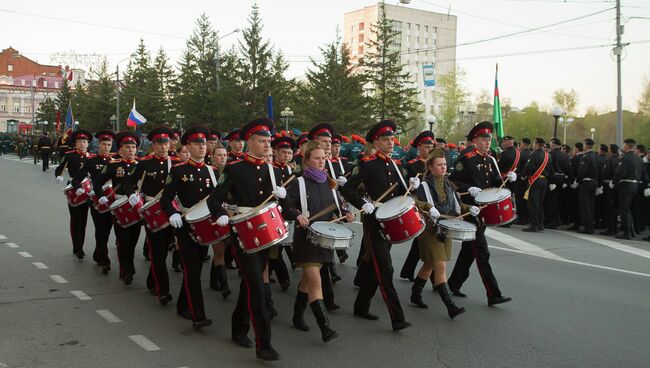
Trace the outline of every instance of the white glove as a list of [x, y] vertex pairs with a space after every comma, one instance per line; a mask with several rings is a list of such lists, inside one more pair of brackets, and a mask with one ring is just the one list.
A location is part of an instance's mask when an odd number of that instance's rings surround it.
[[476, 197], [482, 190], [480, 188], [476, 187], [471, 187], [468, 189], [468, 193], [473, 197]]
[[284, 187], [276, 186], [272, 193], [277, 199], [284, 199], [286, 196], [286, 190]]
[[[550, 191], [552, 191], [556, 189], [557, 185], [555, 184], [550, 184], [549, 187]], [[565, 183], [564, 185], [566, 185]]]
[[595, 195], [598, 196], [602, 195], [604, 193], [603, 188], [602, 186], [596, 188]]
[[579, 184], [578, 185], [577, 181], [575, 181], [571, 184], [571, 188], [574, 189], [578, 188]]
[[474, 217], [478, 216], [481, 210], [480, 208], [476, 206], [471, 206], [469, 210], [470, 214]]
[[101, 205], [103, 205], [109, 202], [108, 198], [105, 196], [103, 196], [99, 198], [98, 203]]
[[568, 184], [564, 183], [562, 185], [562, 189], [564, 189], [568, 187]]
[[650, 188], [646, 188], [644, 191], [644, 196], [646, 197], [650, 197]]
[[183, 226], [183, 222], [180, 214], [176, 213], [169, 217], [169, 221], [172, 227], [176, 228], [180, 228]]
[[134, 193], [130, 195], [128, 200], [130, 205], [133, 206], [135, 206], [140, 200], [140, 196], [136, 193]]
[[346, 178], [343, 176], [339, 176], [336, 180], [338, 186], [340, 187], [344, 186], [347, 182], [347, 178]]
[[374, 212], [375, 208], [373, 204], [369, 202], [367, 202], [362, 206], [362, 210], [367, 214], [371, 214]]
[[82, 188], [78, 188], [75, 193], [76, 193], [77, 196], [80, 196], [84, 194], [85, 192], [86, 191]]
[[56, 178], [56, 182], [60, 184], [61, 183], [64, 181], [64, 177], [62, 176], [57, 176]]
[[218, 218], [217, 219], [216, 224], [219, 226], [227, 226], [229, 223], [229, 218], [227, 215], [223, 215]]
[[435, 207], [431, 207], [430, 211], [429, 209], [429, 214], [432, 219], [435, 220], [439, 218], [440, 217], [440, 213]]
[[420, 185], [420, 179], [417, 177], [413, 177], [409, 179], [409, 181], [410, 185], [413, 190], [417, 189]]
[[608, 185], [609, 189], [614, 189], [614, 187], [615, 187], [613, 182], [610, 182]]
[[507, 173], [507, 179], [511, 182], [513, 182], [517, 180], [517, 174], [513, 171], [511, 171]]

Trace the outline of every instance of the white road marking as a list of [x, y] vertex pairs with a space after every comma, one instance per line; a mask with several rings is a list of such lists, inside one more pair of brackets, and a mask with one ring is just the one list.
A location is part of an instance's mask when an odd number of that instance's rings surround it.
[[30, 253], [26, 252], [19, 252], [17, 253], [23, 257], [27, 258], [31, 258], [33, 257]]
[[43, 263], [41, 262], [32, 262], [33, 265], [38, 269], [48, 269], [49, 267]]
[[61, 284], [65, 284], [69, 282], [66, 279], [59, 275], [49, 275], [50, 278], [55, 282]]
[[128, 337], [146, 351], [158, 351], [162, 349], [150, 340], [144, 336], [142, 335], [132, 335]]
[[624, 252], [650, 259], [650, 251], [645, 250], [629, 246], [613, 240], [605, 239], [598, 237], [585, 235], [564, 231], [557, 231], [563, 234], [570, 235], [570, 236], [589, 241], [602, 245]]
[[492, 229], [487, 228], [485, 232], [486, 236], [503, 243], [524, 253], [532, 255], [540, 256], [540, 257], [558, 260], [564, 260], [564, 258], [559, 256], [531, 243], [522, 240], [517, 238]]
[[4, 235], [0, 235], [0, 240], [4, 240], [8, 238]]
[[96, 312], [108, 322], [111, 323], [118, 323], [123, 321], [114, 314], [108, 310], [96, 310]]
[[12, 242], [8, 242], [4, 244], [11, 248], [16, 248], [20, 247], [16, 244]]
[[[633, 271], [611, 267], [593, 264], [565, 259], [551, 259], [557, 261], [579, 265], [589, 267], [606, 270], [618, 272], [628, 274], [639, 276], [648, 277], [650, 278], [650, 274]], [[549, 258], [540, 255], [517, 250], [513, 250], [513, 249], [495, 246], [488, 246], [491, 248], [511, 252], [529, 255], [549, 259]]]
[[84, 301], [87, 300], [91, 300], [92, 298], [82, 291], [78, 290], [73, 290], [69, 292], [80, 300]]

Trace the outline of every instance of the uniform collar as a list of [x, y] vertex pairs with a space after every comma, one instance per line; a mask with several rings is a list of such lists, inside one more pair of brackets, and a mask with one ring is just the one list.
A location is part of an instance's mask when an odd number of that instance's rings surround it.
[[255, 165], [262, 165], [266, 163], [267, 162], [263, 159], [255, 157], [246, 153], [243, 158], [245, 161]]
[[380, 151], [377, 151], [376, 156], [386, 162], [390, 162], [391, 161], [391, 157], [385, 154]]
[[194, 167], [200, 168], [205, 166], [205, 162], [201, 161], [201, 162], [194, 161], [191, 157], [188, 161], [188, 164]]

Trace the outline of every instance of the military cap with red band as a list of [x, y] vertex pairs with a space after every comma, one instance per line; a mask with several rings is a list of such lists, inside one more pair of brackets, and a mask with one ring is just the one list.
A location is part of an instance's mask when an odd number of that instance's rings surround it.
[[366, 141], [371, 143], [379, 137], [384, 136], [394, 136], [394, 133], [397, 128], [396, 124], [391, 119], [386, 119], [381, 121], [376, 124], [371, 128], [366, 136]]
[[123, 131], [119, 133], [118, 133], [116, 138], [117, 146], [121, 146], [125, 144], [133, 144], [137, 146], [141, 145], [140, 144], [140, 139], [137, 134], [131, 131]]
[[252, 135], [258, 135], [267, 137], [271, 137], [273, 133], [274, 127], [273, 121], [267, 118], [259, 118], [251, 121], [241, 128], [240, 133], [240, 139], [246, 140], [250, 139]]
[[209, 134], [209, 132], [205, 127], [201, 126], [193, 126], [188, 128], [186, 132], [182, 135], [181, 140], [181, 144], [185, 145], [191, 142], [198, 143], [205, 143]]
[[99, 141], [110, 141], [115, 140], [116, 136], [116, 134], [112, 131], [108, 130], [104, 130], [96, 133], [95, 136]]

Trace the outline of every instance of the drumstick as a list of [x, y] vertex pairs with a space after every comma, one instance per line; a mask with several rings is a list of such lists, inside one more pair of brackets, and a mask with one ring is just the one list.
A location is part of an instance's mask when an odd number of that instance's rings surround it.
[[[376, 201], [379, 202], [382, 200], [391, 192], [397, 187], [398, 183], [395, 183], [385, 191]], [[332, 223], [337, 222], [347, 217], [347, 215], [345, 215], [330, 221], [328, 221], [328, 223]], [[355, 216], [360, 213], [363, 212], [363, 209], [359, 209], [353, 212], [352, 212]]]
[[[251, 211], [255, 210], [256, 211], [260, 208], [264, 206], [267, 202], [271, 200], [274, 196], [275, 195], [271, 194], [259, 205], [257, 206], [252, 210]], [[296, 176], [292, 174], [285, 182], [281, 184], [281, 187], [284, 187], [294, 180]]]
[[337, 207], [336, 203], [332, 203], [332, 204], [323, 209], [307, 219], [309, 220], [307, 221], [312, 222], [316, 219], [331, 211], [335, 208]]

